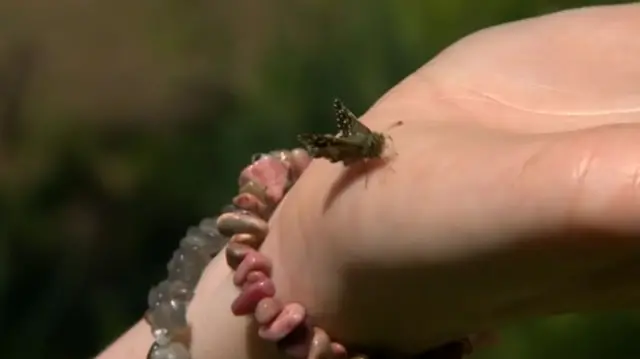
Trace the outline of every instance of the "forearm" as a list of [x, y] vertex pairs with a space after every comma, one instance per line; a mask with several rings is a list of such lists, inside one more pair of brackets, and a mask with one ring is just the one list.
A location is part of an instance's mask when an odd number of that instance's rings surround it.
[[141, 320], [132, 327], [120, 337], [111, 345], [95, 358], [98, 359], [122, 359], [126, 358], [137, 359], [144, 359], [153, 341], [148, 324], [143, 320]]
[[[274, 346], [269, 343], [258, 340], [257, 331], [251, 328], [248, 318], [233, 316], [230, 307], [238, 292], [231, 280], [231, 272], [224, 260], [224, 253], [214, 258], [204, 273], [196, 290], [196, 294], [189, 307], [187, 316], [191, 325], [191, 351], [193, 359], [234, 358], [242, 359], [247, 358], [258, 359], [279, 358]], [[149, 325], [142, 319], [99, 355], [96, 359], [144, 359], [153, 341]]]

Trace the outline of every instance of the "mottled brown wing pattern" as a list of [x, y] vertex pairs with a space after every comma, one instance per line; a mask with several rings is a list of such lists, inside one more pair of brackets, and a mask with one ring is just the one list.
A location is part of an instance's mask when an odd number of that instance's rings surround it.
[[368, 127], [361, 123], [355, 115], [343, 104], [341, 100], [335, 99], [333, 104], [336, 115], [337, 124], [339, 131], [336, 137], [346, 137], [351, 136], [357, 134], [369, 135], [373, 133]]
[[336, 137], [348, 137], [354, 134], [354, 128], [358, 121], [356, 116], [338, 99], [334, 99], [333, 105], [336, 117], [336, 121], [337, 125], [339, 131]]
[[302, 143], [312, 157], [317, 158], [325, 158], [332, 162], [342, 162], [347, 165], [363, 159], [374, 158], [381, 157], [385, 144], [385, 139], [384, 135], [372, 131], [358, 120], [356, 116], [338, 99], [335, 99], [333, 105], [336, 115], [336, 119], [338, 131], [337, 135], [327, 134], [303, 134], [298, 136], [298, 140]]
[[302, 134], [298, 136], [299, 143], [301, 142], [311, 157], [318, 158], [325, 158], [333, 163], [342, 161], [346, 164], [351, 162], [359, 157], [360, 149], [358, 145], [353, 143], [349, 138], [340, 138], [330, 134]]

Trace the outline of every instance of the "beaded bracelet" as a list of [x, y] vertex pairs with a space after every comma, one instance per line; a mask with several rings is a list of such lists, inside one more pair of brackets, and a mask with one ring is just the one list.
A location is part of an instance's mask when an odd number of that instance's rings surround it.
[[[270, 277], [272, 264], [269, 259], [258, 251], [268, 232], [267, 221], [288, 190], [302, 173], [310, 161], [307, 152], [301, 149], [273, 151], [253, 158], [251, 164], [243, 170], [239, 178], [239, 193], [218, 218], [207, 218], [201, 221], [198, 226], [190, 227], [167, 266], [168, 278], [151, 289], [148, 298], [149, 308], [145, 314], [145, 319], [151, 327], [154, 340], [146, 359], [189, 359], [190, 329], [186, 319], [186, 311], [200, 277], [211, 259], [226, 246], [225, 253], [227, 263], [235, 272], [233, 278], [234, 284], [242, 290], [230, 308], [237, 317], [254, 313], [254, 318], [260, 326], [258, 334], [263, 339], [275, 342], [278, 348], [293, 358], [324, 359], [349, 357], [344, 346], [331, 340], [325, 331], [308, 323], [305, 308], [297, 303], [284, 304], [275, 298], [275, 287]], [[445, 359], [457, 359], [470, 352], [470, 340], [464, 339], [452, 342], [422, 354], [418, 358]], [[357, 354], [350, 359], [362, 359], [370, 357], [363, 354]], [[376, 352], [375, 357], [391, 357], [388, 353]]]

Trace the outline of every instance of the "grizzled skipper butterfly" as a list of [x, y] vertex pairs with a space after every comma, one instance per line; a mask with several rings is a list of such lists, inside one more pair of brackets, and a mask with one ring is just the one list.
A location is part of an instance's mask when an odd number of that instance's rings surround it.
[[[385, 149], [388, 137], [381, 133], [373, 131], [359, 121], [355, 115], [338, 99], [335, 99], [333, 105], [336, 115], [338, 133], [334, 135], [332, 134], [304, 134], [298, 135], [298, 139], [303, 145], [311, 157], [318, 158], [327, 158], [331, 163], [342, 162], [346, 166], [361, 160], [381, 158]], [[401, 120], [394, 125], [402, 125]]]

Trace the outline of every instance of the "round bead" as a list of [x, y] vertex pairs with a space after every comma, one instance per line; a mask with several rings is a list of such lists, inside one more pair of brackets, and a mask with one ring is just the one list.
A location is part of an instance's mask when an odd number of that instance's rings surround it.
[[169, 273], [168, 277], [170, 281], [180, 280], [186, 283], [190, 286], [195, 287], [204, 269], [209, 262], [209, 258], [206, 257], [193, 248], [186, 248], [182, 247], [175, 251], [173, 256], [167, 267]]
[[149, 310], [146, 318], [154, 330], [161, 329], [166, 329], [168, 335], [187, 327], [186, 314], [188, 302], [176, 300], [171, 300], [169, 301], [161, 302]]
[[240, 188], [239, 193], [245, 193], [254, 195], [257, 198], [262, 202], [266, 202], [266, 189], [265, 187], [260, 185], [253, 181], [247, 181], [247, 182], [243, 184]]
[[148, 305], [150, 309], [154, 307], [165, 298], [168, 297], [168, 281], [162, 281], [156, 286], [151, 288], [148, 295]]
[[182, 343], [173, 342], [165, 346], [158, 345], [157, 343], [153, 345], [148, 354], [147, 359], [190, 359], [191, 356], [188, 350]]
[[251, 212], [259, 217], [264, 219], [269, 217], [269, 214], [272, 208], [266, 205], [265, 202], [254, 195], [249, 193], [241, 193], [233, 198], [233, 203], [239, 208]]
[[219, 233], [217, 230], [216, 219], [212, 218], [204, 218], [199, 224], [199, 228], [203, 231], [211, 236], [214, 236]]
[[180, 242], [180, 246], [200, 253], [204, 257], [208, 259], [217, 253], [224, 246], [225, 240], [223, 240], [221, 234], [217, 233], [217, 238], [198, 227], [190, 227], [186, 235]]
[[155, 339], [155, 342], [160, 346], [165, 346], [169, 344], [170, 342], [169, 334], [167, 329], [161, 328], [163, 329], [154, 329], [152, 333]]
[[218, 229], [221, 233], [230, 236], [240, 233], [249, 233], [264, 238], [268, 232], [268, 226], [267, 222], [256, 216], [248, 212], [233, 212], [231, 213], [226, 213], [220, 216], [217, 221]]
[[282, 162], [288, 165], [290, 164], [292, 154], [291, 151], [283, 149], [278, 149], [280, 150], [273, 150], [268, 154], [278, 159]]
[[271, 323], [283, 309], [283, 305], [281, 301], [273, 297], [269, 297], [263, 299], [259, 301], [254, 314], [254, 318], [256, 319], [257, 323], [264, 326]]
[[172, 281], [164, 280], [150, 290], [148, 297], [148, 304], [149, 308], [153, 308], [161, 302], [171, 299], [175, 299], [185, 301], [191, 300], [193, 295], [193, 289], [186, 283], [179, 280]]
[[248, 246], [256, 250], [260, 248], [265, 238], [251, 234], [247, 233], [240, 233], [231, 237], [230, 243], [237, 243]]
[[245, 244], [235, 242], [231, 242], [227, 247], [225, 253], [228, 266], [235, 271], [237, 268], [249, 252], [254, 251], [254, 249], [249, 246]]

